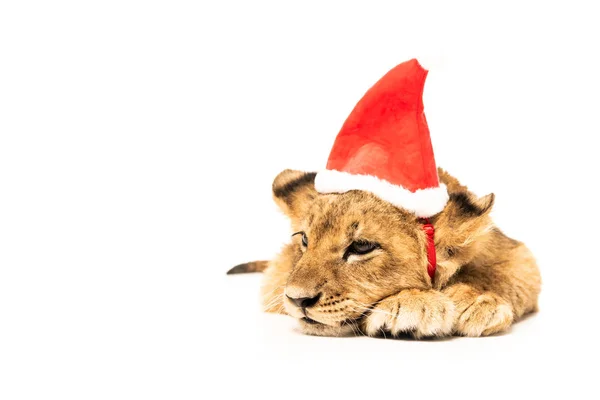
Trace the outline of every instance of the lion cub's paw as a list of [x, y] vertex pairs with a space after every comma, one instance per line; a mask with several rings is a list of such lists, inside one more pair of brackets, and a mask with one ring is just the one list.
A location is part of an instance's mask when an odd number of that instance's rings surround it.
[[455, 329], [456, 333], [466, 336], [482, 336], [494, 334], [505, 330], [513, 323], [513, 313], [510, 305], [493, 293], [483, 293], [477, 297], [473, 303], [465, 309], [463, 313], [458, 318]]
[[452, 333], [455, 307], [452, 301], [444, 294], [433, 290], [425, 291], [413, 289], [403, 291], [398, 294], [382, 300], [366, 317], [363, 324], [363, 329], [368, 335], [373, 336], [383, 332], [388, 332], [395, 336], [401, 333], [409, 333], [418, 338], [432, 336], [444, 336]]

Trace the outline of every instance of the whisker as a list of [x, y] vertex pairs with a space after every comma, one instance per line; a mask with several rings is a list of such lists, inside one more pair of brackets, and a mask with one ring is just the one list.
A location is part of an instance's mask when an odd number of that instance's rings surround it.
[[[263, 297], [269, 297], [276, 291], [284, 288], [286, 286], [284, 285], [279, 285], [281, 286], [277, 286], [274, 288], [269, 292], [265, 294], [262, 294]], [[283, 295], [283, 292], [282, 293]]]
[[283, 302], [278, 299], [273, 299], [273, 300], [264, 306], [263, 309], [264, 312], [267, 312], [277, 306], [283, 306]]
[[265, 311], [265, 312], [274, 307], [277, 303], [281, 303], [281, 306], [283, 306], [283, 298], [284, 294], [283, 293], [281, 294], [276, 296], [271, 299], [267, 304], [263, 306], [263, 311]]

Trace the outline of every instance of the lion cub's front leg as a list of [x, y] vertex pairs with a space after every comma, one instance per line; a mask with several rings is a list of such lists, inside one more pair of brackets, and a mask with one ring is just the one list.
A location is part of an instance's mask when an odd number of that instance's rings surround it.
[[537, 310], [537, 301], [540, 290], [541, 282], [539, 271], [531, 252], [521, 244], [507, 253], [505, 261], [486, 266], [471, 266], [463, 267], [462, 271], [455, 276], [450, 284], [441, 291], [454, 301], [456, 309], [454, 330], [456, 334], [467, 336], [480, 336], [490, 335], [507, 330], [512, 323], [526, 314]]
[[388, 332], [395, 336], [401, 333], [409, 333], [418, 338], [432, 336], [443, 336], [451, 334], [455, 315], [455, 306], [449, 297], [442, 293], [434, 290], [428, 290], [408, 289], [387, 298], [378, 303], [371, 311], [363, 321], [363, 330], [369, 335], [373, 336], [383, 332]]
[[455, 332], [460, 335], [477, 337], [494, 334], [506, 330], [512, 323], [514, 318], [512, 309], [509, 303], [497, 294], [490, 291], [481, 291], [467, 284], [460, 283], [451, 286], [443, 291], [453, 300], [456, 306], [455, 327]]

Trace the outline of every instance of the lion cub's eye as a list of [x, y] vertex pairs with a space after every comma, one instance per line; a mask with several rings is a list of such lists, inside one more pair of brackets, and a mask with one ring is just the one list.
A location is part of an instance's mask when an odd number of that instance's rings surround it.
[[362, 255], [367, 254], [380, 247], [377, 243], [365, 241], [359, 240], [361, 241], [354, 241], [347, 249], [344, 255], [344, 259], [346, 259], [351, 255]]

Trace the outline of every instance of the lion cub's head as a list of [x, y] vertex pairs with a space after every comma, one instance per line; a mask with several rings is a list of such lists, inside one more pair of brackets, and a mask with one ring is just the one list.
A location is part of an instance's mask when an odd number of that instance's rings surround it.
[[[422, 228], [422, 222], [414, 215], [364, 191], [351, 191], [341, 194], [318, 194], [314, 187], [315, 174], [286, 170], [277, 176], [273, 184], [274, 199], [283, 211], [290, 217], [294, 231], [293, 240], [297, 256], [285, 288], [284, 304], [287, 312], [299, 320], [304, 331], [311, 334], [336, 335], [350, 332], [362, 315], [380, 300], [408, 288], [427, 289], [433, 286], [427, 271], [426, 236]], [[478, 200], [455, 180], [440, 169], [440, 178], [449, 187], [450, 199], [444, 211], [431, 219], [436, 229], [436, 247], [438, 255], [438, 269], [435, 280], [438, 285], [458, 268], [468, 262], [477, 252], [477, 238], [490, 229], [491, 223], [487, 215], [493, 203], [493, 194]]]

